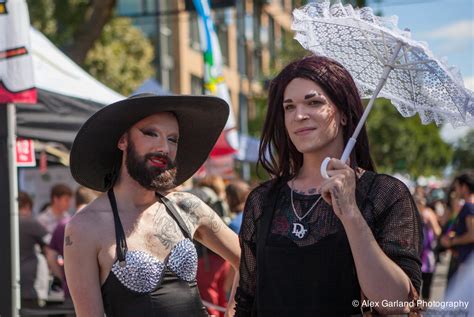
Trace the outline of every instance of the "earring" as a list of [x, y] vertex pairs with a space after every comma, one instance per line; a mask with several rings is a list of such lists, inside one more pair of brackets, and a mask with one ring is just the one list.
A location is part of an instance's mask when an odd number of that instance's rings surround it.
[[344, 117], [342, 118], [341, 119], [341, 123], [344, 127], [346, 125], [347, 121], [345, 117]]

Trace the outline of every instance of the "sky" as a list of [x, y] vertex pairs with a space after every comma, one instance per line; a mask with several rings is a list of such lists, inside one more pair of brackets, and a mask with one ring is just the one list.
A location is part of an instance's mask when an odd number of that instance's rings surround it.
[[[474, 0], [370, 0], [366, 2], [376, 12], [381, 11], [384, 16], [398, 15], [398, 25], [400, 29], [410, 28], [413, 39], [427, 42], [432, 52], [438, 57], [447, 57], [448, 64], [460, 69], [466, 87], [474, 91]], [[442, 129], [441, 134], [445, 141], [452, 143], [467, 133], [468, 128], [453, 129], [449, 124]]]

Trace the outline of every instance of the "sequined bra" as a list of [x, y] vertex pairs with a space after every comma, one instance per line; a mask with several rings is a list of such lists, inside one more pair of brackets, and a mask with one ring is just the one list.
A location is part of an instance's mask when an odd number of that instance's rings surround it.
[[191, 282], [195, 281], [197, 271], [198, 259], [196, 249], [191, 239], [191, 235], [187, 227], [175, 209], [166, 197], [158, 196], [166, 206], [168, 211], [178, 224], [183, 234], [186, 238], [182, 240], [173, 247], [163, 262], [147, 252], [139, 250], [128, 250], [122, 225], [119, 217], [114, 195], [112, 189], [108, 193], [114, 215], [117, 245], [117, 260], [113, 265], [111, 271], [124, 286], [132, 291], [140, 293], [149, 293], [155, 290], [160, 284], [166, 269], [176, 274], [177, 277], [187, 282]]

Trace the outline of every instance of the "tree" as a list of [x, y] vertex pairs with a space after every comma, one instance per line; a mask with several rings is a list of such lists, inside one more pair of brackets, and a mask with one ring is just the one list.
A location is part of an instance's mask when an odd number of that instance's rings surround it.
[[137, 28], [133, 26], [130, 18], [114, 18], [105, 26], [100, 39], [96, 43], [94, 47], [88, 54], [84, 66], [90, 73], [93, 76], [110, 87], [120, 92], [125, 95], [128, 95], [146, 79], [153, 75], [154, 71], [151, 65], [154, 55], [153, 47], [149, 40], [145, 38], [142, 32]]
[[474, 169], [474, 130], [470, 130], [464, 137], [460, 139], [458, 144], [455, 146], [453, 158], [453, 167], [459, 171], [467, 169]]
[[416, 177], [422, 175], [437, 175], [441, 174], [444, 168], [451, 162], [452, 154], [452, 148], [440, 138], [440, 129], [434, 124], [422, 125], [420, 118], [416, 116], [408, 118], [403, 118], [389, 101], [384, 99], [378, 99], [368, 119], [367, 126], [371, 148], [371, 153], [374, 160], [379, 171], [388, 173], [401, 172], [407, 172], [412, 176]]
[[103, 28], [112, 18], [114, 9], [116, 4], [116, 0], [69, 0], [65, 1], [43, 0], [29, 0], [28, 3], [32, 24], [41, 31], [57, 45], [63, 48], [68, 56], [79, 65], [83, 64], [89, 51], [100, 36]]
[[32, 25], [46, 35], [51, 41], [65, 52], [72, 59], [99, 80], [111, 88], [125, 95], [131, 92], [154, 73], [152, 63], [154, 52], [152, 44], [139, 29], [133, 26], [129, 18], [113, 17], [116, 0], [66, 0], [62, 1], [46, 0], [29, 0], [28, 3]]

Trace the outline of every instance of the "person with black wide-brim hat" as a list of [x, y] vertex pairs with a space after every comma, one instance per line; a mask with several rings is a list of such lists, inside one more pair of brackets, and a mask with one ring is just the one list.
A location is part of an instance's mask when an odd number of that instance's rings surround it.
[[224, 127], [229, 113], [229, 107], [223, 99], [207, 96], [159, 96], [145, 94], [128, 98], [103, 108], [86, 121], [76, 136], [71, 152], [70, 165], [72, 174], [76, 181], [84, 186], [107, 193], [102, 195], [72, 218], [66, 229], [65, 240], [65, 270], [77, 316], [149, 316], [207, 316], [206, 311], [201, 301], [196, 285], [197, 253], [191, 240], [196, 239], [229, 261], [238, 270], [240, 251], [237, 237], [208, 206], [191, 194], [170, 191], [192, 176], [204, 162]]

